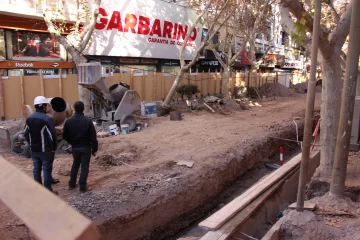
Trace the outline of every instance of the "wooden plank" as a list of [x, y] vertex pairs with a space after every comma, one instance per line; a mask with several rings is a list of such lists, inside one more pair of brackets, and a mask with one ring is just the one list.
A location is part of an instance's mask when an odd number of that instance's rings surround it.
[[62, 97], [63, 95], [63, 91], [62, 88], [63, 90], [62, 83], [62, 69], [59, 69], [59, 97]]
[[153, 74], [152, 83], [153, 81], [153, 89], [152, 96], [152, 100], [158, 100], [157, 97], [157, 93], [156, 95], [157, 90], [157, 86], [156, 83], [157, 85], [156, 76], [156, 69], [154, 69]]
[[23, 71], [20, 71], [20, 85], [21, 101], [21, 115], [22, 119], [26, 119], [26, 113], [24, 111], [25, 103], [25, 99], [24, 84], [24, 80]]
[[40, 240], [100, 240], [100, 235], [94, 224], [88, 219], [73, 209], [62, 200], [29, 177], [29, 176], [0, 156], [0, 199], [11, 211], [17, 215], [34, 234]]
[[227, 240], [246, 219], [250, 217], [253, 212], [261, 205], [291, 176], [299, 169], [299, 165], [287, 174], [280, 180], [274, 184], [264, 192], [261, 194], [253, 201], [249, 204], [242, 210], [238, 213], [230, 220], [223, 225], [219, 230], [215, 231], [210, 231], [199, 240]]
[[4, 89], [3, 80], [1, 76], [1, 73], [0, 75], [0, 120], [5, 120], [4, 103]]
[[40, 76], [39, 74], [40, 84], [41, 96], [45, 96], [44, 84], [43, 80], [43, 76], [42, 69], [40, 69]]
[[[306, 210], [308, 210], [313, 211], [315, 208], [316, 206], [317, 205], [309, 202], [305, 202], [304, 205], [303, 209]], [[290, 209], [296, 209], [297, 203], [294, 203], [290, 205], [289, 208]]]
[[200, 223], [199, 226], [206, 229], [212, 230], [216, 230], [218, 229], [237, 213], [256, 198], [259, 195], [265, 191], [274, 184], [278, 182], [281, 178], [293, 169], [300, 164], [301, 158], [301, 153], [300, 153], [288, 162], [278, 169], [273, 172], [269, 175], [261, 180], [256, 184], [250, 188], [244, 193], [240, 196], [235, 199], [224, 207]]
[[142, 70], [141, 86], [141, 96], [142, 94], [141, 98], [145, 100], [146, 100], [146, 96], [144, 95], [146, 95], [145, 90], [146, 89], [145, 82], [145, 72], [146, 71]]
[[134, 83], [134, 76], [133, 69], [131, 69], [130, 75], [131, 73], [130, 78], [130, 85], [129, 83], [130, 87], [130, 90], [135, 90]]

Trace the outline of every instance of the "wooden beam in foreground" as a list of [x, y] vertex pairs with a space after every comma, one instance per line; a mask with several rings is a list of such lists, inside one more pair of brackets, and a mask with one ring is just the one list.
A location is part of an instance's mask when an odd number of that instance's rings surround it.
[[221, 228], [216, 231], [210, 231], [199, 240], [226, 240], [231, 239], [232, 235], [241, 224], [252, 215], [252, 213], [260, 207], [279, 187], [296, 172], [299, 170], [299, 167], [295, 167], [294, 169], [287, 174], [279, 181], [270, 187], [256, 198], [249, 204], [232, 218], [224, 224]]
[[300, 164], [301, 158], [301, 153], [300, 153], [288, 162], [278, 169], [273, 172], [269, 175], [261, 180], [256, 184], [250, 188], [241, 195], [232, 201], [221, 209], [199, 224], [200, 227], [210, 230], [217, 230], [240, 211], [243, 209], [261, 194], [279, 181], [286, 175], [296, 167]]
[[39, 240], [100, 240], [100, 235], [95, 225], [87, 218], [72, 208], [66, 203], [55, 195], [39, 184], [19, 169], [0, 156], [0, 199], [13, 213], [17, 215]]

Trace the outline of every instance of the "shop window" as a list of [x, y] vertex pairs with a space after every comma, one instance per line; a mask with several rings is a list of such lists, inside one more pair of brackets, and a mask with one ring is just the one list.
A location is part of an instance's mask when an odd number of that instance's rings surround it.
[[133, 71], [134, 76], [135, 75], [139, 74], [140, 75], [144, 72], [146, 74], [154, 72], [156, 70], [156, 66], [152, 65], [123, 65], [125, 66], [120, 66], [121, 71], [125, 72], [129, 72]]
[[47, 33], [32, 32], [18, 31], [12, 31], [11, 34], [11, 48], [13, 57], [30, 57], [53, 58], [60, 58], [60, 45], [51, 34]]
[[6, 59], [6, 50], [5, 45], [6, 47], [5, 41], [5, 37], [4, 30], [2, 29], [0, 29], [0, 60], [2, 60]]
[[162, 66], [161, 68], [161, 72], [170, 73], [176, 73], [180, 71], [180, 66]]

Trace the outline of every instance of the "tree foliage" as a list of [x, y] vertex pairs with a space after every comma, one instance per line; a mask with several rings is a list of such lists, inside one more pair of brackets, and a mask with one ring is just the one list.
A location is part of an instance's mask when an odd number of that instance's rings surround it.
[[193, 84], [184, 84], [178, 87], [177, 87], [176, 91], [180, 94], [183, 100], [185, 95], [188, 99], [191, 99], [192, 96], [198, 93], [200, 93], [200, 91], [197, 85]]

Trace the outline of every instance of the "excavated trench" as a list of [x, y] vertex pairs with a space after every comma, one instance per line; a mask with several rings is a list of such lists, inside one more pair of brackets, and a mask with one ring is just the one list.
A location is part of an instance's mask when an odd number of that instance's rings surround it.
[[[251, 142], [251, 147], [243, 149], [240, 142], [237, 148], [228, 150], [227, 155], [221, 164], [211, 165], [205, 165], [187, 172], [181, 178], [177, 184], [187, 187], [175, 188], [169, 192], [162, 192], [152, 199], [151, 204], [145, 208], [128, 216], [116, 217], [98, 224], [104, 239], [124, 239], [128, 240], [137, 239], [163, 240], [164, 239], [176, 239], [181, 236], [185, 236], [194, 229], [201, 234], [201, 230], [196, 230], [197, 223], [230, 201], [273, 170], [265, 167], [265, 163], [279, 163], [279, 148], [281, 145], [284, 149], [285, 161], [301, 150], [300, 146], [296, 143], [274, 138], [272, 138], [268, 135], [259, 137]], [[281, 130], [271, 136], [274, 136], [287, 139], [296, 139], [296, 130], [293, 122], [288, 122], [282, 126]], [[298, 122], [299, 132], [299, 139], [302, 140], [303, 122]]]
[[[265, 163], [274, 163], [279, 164], [279, 154], [274, 154], [276, 155], [270, 157], [257, 166], [249, 170], [238, 178], [236, 181], [228, 186], [209, 204], [215, 207], [208, 212], [204, 212], [200, 207], [200, 212], [203, 212], [203, 215], [199, 214], [200, 219], [199, 219], [193, 223], [183, 231], [175, 236], [164, 238], [163, 239], [175, 240], [180, 238], [191, 237], [200, 237], [204, 235], [207, 231], [198, 227], [198, 223], [204, 220], [237, 197], [239, 196], [249, 188], [255, 184], [261, 179], [275, 170], [275, 169], [265, 165]], [[283, 145], [284, 151], [286, 153], [284, 157], [284, 162], [286, 162], [299, 153], [301, 150], [300, 146], [296, 143], [291, 142]]]

